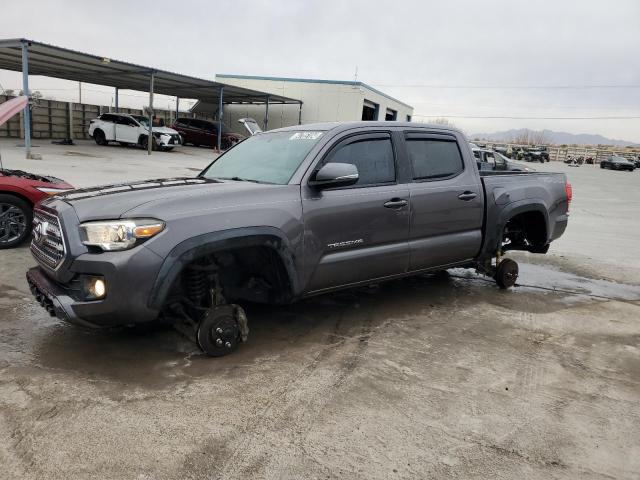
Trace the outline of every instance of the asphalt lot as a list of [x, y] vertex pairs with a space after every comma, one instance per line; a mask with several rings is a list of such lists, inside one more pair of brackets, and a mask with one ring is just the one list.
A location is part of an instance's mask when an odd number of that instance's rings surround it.
[[[534, 167], [567, 172], [575, 190], [568, 233], [552, 246], [548, 255], [513, 254], [522, 268], [517, 288], [501, 292], [492, 281], [462, 269], [328, 295], [281, 308], [253, 307], [249, 312], [251, 332], [249, 342], [233, 355], [218, 359], [205, 358], [190, 342], [171, 330], [153, 331], [86, 332], [51, 319], [31, 298], [23, 274], [34, 263], [25, 247], [0, 254], [0, 478], [52, 479], [341, 478], [478, 478], [589, 479], [640, 478], [640, 257], [636, 254], [640, 230], [640, 172], [615, 172], [587, 166], [572, 168], [559, 163]], [[82, 143], [76, 147], [52, 146], [43, 141], [35, 150], [44, 160], [23, 160], [13, 141], [0, 141], [4, 166], [57, 175], [78, 186], [135, 179], [193, 174], [214, 158], [211, 150], [191, 148], [147, 157], [142, 151]]]

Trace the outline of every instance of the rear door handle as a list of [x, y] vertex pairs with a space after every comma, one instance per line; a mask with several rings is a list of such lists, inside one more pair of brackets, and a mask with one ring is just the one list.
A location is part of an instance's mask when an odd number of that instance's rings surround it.
[[464, 192], [458, 196], [458, 198], [464, 201], [468, 201], [473, 199], [477, 197], [477, 194], [473, 192], [469, 191], [466, 191]]
[[399, 198], [393, 198], [383, 204], [384, 208], [401, 208], [407, 205], [409, 205], [408, 204], [407, 200]]

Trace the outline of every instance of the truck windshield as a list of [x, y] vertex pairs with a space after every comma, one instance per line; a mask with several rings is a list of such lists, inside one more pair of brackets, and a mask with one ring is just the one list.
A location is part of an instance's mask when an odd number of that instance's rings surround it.
[[245, 140], [218, 158], [199, 175], [202, 177], [216, 179], [226, 179], [250, 181], [262, 183], [281, 184], [287, 184], [305, 157], [322, 136], [324, 132], [318, 131], [288, 131], [284, 132], [260, 133]]

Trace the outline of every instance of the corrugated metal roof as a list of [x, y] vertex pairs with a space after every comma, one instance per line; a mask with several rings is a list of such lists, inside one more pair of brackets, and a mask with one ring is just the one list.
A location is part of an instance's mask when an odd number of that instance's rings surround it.
[[224, 84], [210, 80], [184, 75], [147, 66], [143, 66], [34, 41], [27, 39], [0, 39], [0, 69], [22, 71], [22, 46], [25, 42], [29, 47], [29, 75], [39, 75], [139, 91], [148, 91], [151, 71], [155, 73], [154, 84], [154, 93], [199, 100], [204, 102], [218, 104], [220, 88], [224, 86], [223, 103], [265, 103], [268, 95], [270, 103], [288, 103], [299, 104], [300, 100]]

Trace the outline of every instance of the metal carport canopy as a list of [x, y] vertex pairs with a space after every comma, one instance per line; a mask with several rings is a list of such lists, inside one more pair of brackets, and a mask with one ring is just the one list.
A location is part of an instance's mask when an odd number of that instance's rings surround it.
[[[153, 94], [156, 93], [180, 98], [195, 99], [220, 105], [218, 119], [222, 125], [223, 104], [242, 103], [265, 104], [267, 113], [269, 103], [290, 104], [303, 104], [300, 100], [248, 89], [150, 67], [134, 64], [21, 38], [0, 40], [0, 69], [21, 71], [23, 75], [23, 90], [29, 95], [28, 75], [39, 75], [130, 90], [149, 91], [149, 105], [153, 109]], [[26, 157], [30, 157], [30, 146], [29, 109], [26, 109], [24, 118]], [[220, 148], [222, 129], [220, 124], [218, 131], [218, 148]], [[152, 131], [150, 112], [148, 138], [151, 139]], [[153, 141], [148, 141], [148, 153], [151, 154]]]
[[25, 42], [28, 46], [30, 75], [40, 75], [131, 90], [148, 91], [150, 74], [154, 72], [154, 93], [183, 98], [196, 99], [209, 103], [218, 103], [220, 88], [224, 86], [224, 103], [253, 103], [264, 104], [268, 95], [270, 103], [300, 104], [299, 100], [242, 88], [204, 79], [175, 73], [151, 67], [134, 64], [25, 39], [0, 40], [0, 69], [22, 71], [22, 46]]

